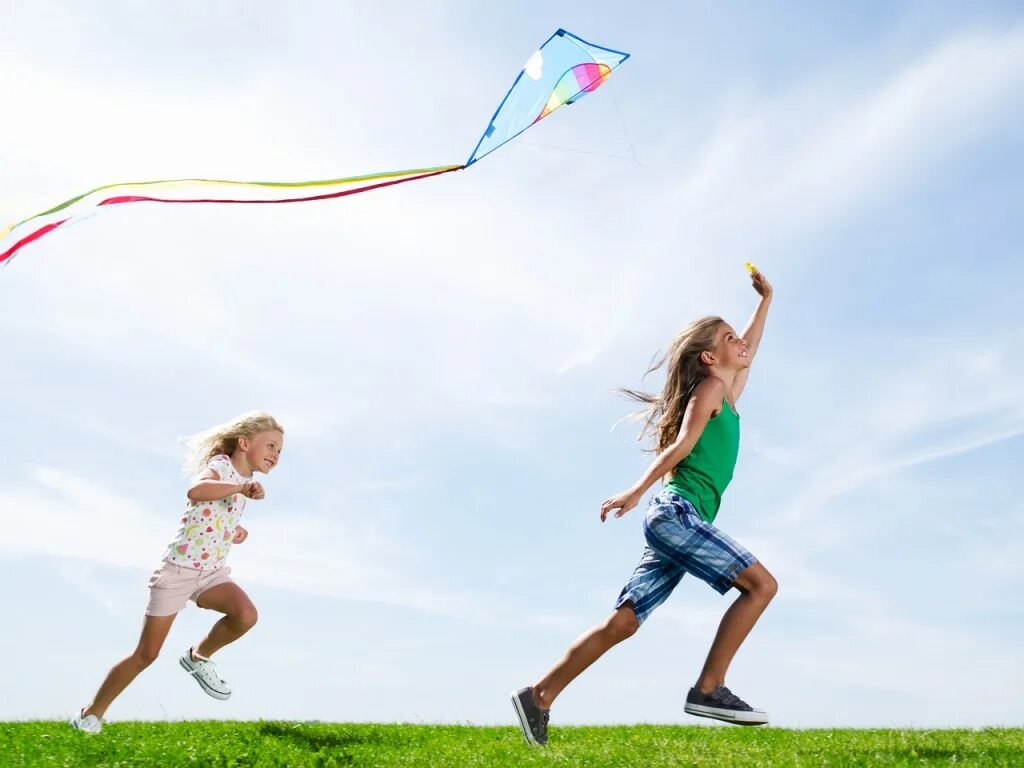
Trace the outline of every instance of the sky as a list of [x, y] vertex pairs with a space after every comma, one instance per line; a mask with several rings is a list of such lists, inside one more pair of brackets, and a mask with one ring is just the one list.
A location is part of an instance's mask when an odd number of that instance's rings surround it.
[[[642, 551], [642, 505], [623, 519], [599, 523], [600, 500], [631, 485], [648, 465], [618, 386], [661, 388], [657, 373], [642, 379], [650, 360], [689, 320], [713, 312], [741, 328], [757, 303], [742, 264], [753, 260], [776, 287], [763, 341], [741, 402], [741, 456], [716, 524], [751, 550], [779, 580], [780, 592], [735, 659], [726, 683], [784, 727], [1019, 725], [1024, 718], [1023, 504], [1019, 495], [1024, 419], [1020, 286], [1024, 279], [1024, 11], [1015, 3], [650, 4], [534, 2], [504, 4], [310, 3], [294, 9], [268, 3], [0, 3], [0, 218], [6, 224], [106, 182], [191, 176], [299, 180], [464, 162], [511, 82], [535, 48], [559, 27], [632, 56], [597, 93], [555, 114], [468, 171], [331, 202], [285, 206], [120, 206], [32, 244], [0, 272], [0, 327], [5, 351], [0, 480], [1, 719], [65, 718], [89, 700], [109, 666], [136, 645], [148, 582], [185, 504], [181, 438], [253, 408], [272, 412], [287, 429], [283, 458], [245, 514], [250, 539], [230, 553], [233, 574], [260, 609], [260, 624], [217, 659], [235, 694], [225, 703], [205, 697], [175, 663], [216, 617], [191, 605], [177, 618], [162, 655], [110, 709], [108, 719], [294, 719], [512, 724], [508, 692], [538, 680], [581, 632], [606, 617]], [[689, 577], [631, 640], [611, 650], [556, 701], [551, 723], [693, 723], [681, 710], [729, 597]]]

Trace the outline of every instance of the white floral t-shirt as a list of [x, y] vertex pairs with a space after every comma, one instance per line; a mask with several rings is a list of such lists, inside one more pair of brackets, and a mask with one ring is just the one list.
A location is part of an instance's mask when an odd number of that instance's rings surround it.
[[[244, 510], [246, 497], [238, 493], [215, 501], [205, 502], [189, 501], [175, 537], [168, 547], [164, 559], [171, 564], [202, 570], [214, 570], [224, 566], [236, 528]], [[223, 482], [242, 484], [252, 480], [241, 475], [226, 455], [218, 455], [208, 461], [206, 468], [214, 470]]]

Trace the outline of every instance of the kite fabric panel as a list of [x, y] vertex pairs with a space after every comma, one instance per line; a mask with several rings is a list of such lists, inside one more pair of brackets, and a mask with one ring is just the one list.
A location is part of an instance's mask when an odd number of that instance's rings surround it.
[[492, 118], [480, 141], [466, 163], [467, 167], [505, 144], [561, 106], [573, 103], [602, 85], [608, 78], [613, 70], [629, 58], [629, 54], [589, 43], [560, 28], [531, 56]]
[[289, 182], [237, 181], [197, 178], [117, 183], [98, 187], [0, 230], [0, 265], [6, 264], [23, 248], [55, 230], [69, 225], [109, 206], [140, 202], [161, 203], [281, 204], [333, 199], [462, 170], [506, 143], [564, 104], [570, 104], [599, 87], [617, 66], [628, 58], [629, 54], [594, 45], [560, 29], [552, 35], [528, 61], [492, 118], [484, 134], [466, 163], [314, 181]]

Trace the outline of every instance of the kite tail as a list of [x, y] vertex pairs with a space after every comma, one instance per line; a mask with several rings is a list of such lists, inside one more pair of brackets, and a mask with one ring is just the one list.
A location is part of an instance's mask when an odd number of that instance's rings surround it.
[[[68, 222], [100, 207], [137, 202], [178, 203], [269, 204], [295, 203], [338, 198], [444, 174], [463, 169], [465, 165], [449, 165], [435, 167], [382, 173], [337, 179], [296, 182], [252, 182], [210, 179], [181, 179], [113, 184], [97, 188], [7, 227], [0, 232], [0, 248], [9, 235], [35, 221], [36, 228], [0, 252], [0, 265], [7, 263], [23, 248], [48, 234]], [[268, 190], [327, 188], [343, 187], [316, 194], [266, 196]], [[218, 197], [209, 195], [209, 189], [224, 186], [250, 192], [251, 196]], [[114, 189], [131, 189], [140, 187], [154, 188], [158, 194], [149, 195], [127, 194], [106, 196]], [[61, 218], [42, 222], [55, 214], [61, 214]], [[182, 187], [191, 192], [171, 194]]]

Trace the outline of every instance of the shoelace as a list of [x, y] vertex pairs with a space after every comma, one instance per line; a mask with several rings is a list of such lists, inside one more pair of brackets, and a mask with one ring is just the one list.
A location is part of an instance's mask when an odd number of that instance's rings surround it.
[[216, 667], [211, 661], [205, 660], [198, 660], [193, 662], [196, 666], [188, 672], [193, 675], [198, 675], [211, 682], [224, 682], [216, 672]]
[[749, 705], [733, 693], [725, 686], [720, 686], [710, 695], [715, 699], [721, 702], [727, 706], [734, 707], [749, 708]]

